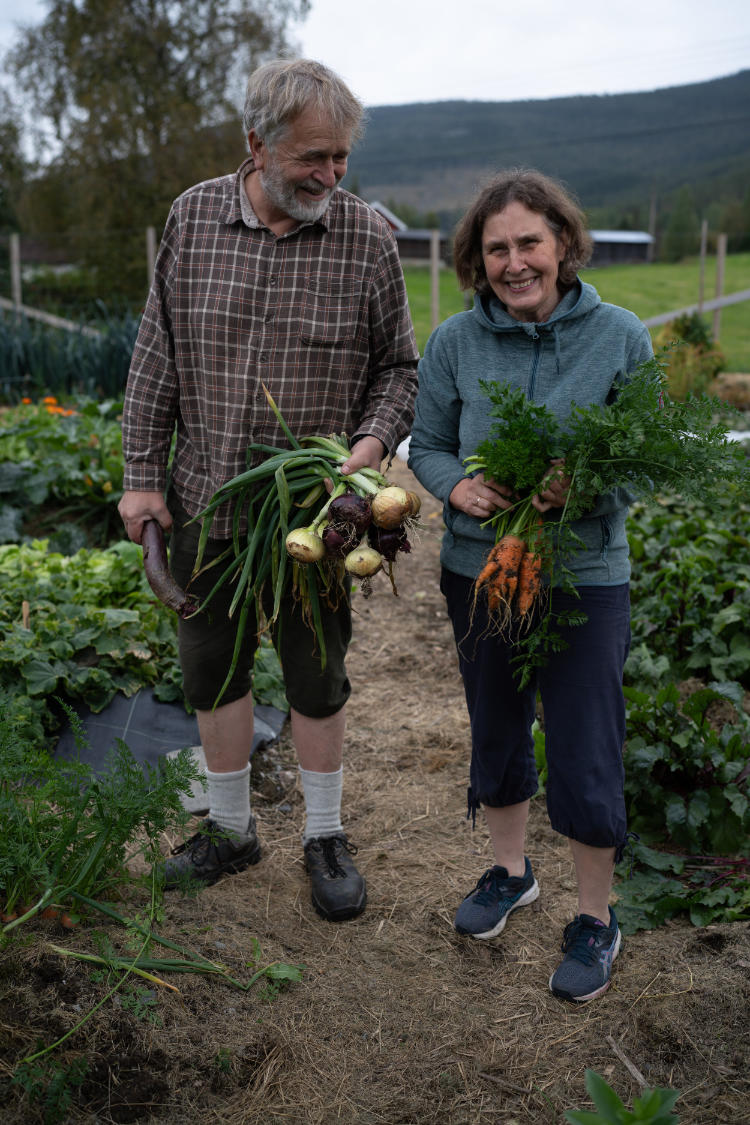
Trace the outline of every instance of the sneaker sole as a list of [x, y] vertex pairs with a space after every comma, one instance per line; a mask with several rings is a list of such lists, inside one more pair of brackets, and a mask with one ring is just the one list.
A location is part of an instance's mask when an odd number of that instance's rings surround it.
[[481, 940], [486, 940], [491, 939], [497, 936], [502, 932], [511, 913], [518, 908], [527, 905], [536, 900], [539, 896], [539, 886], [535, 879], [533, 884], [506, 912], [501, 918], [495, 927], [490, 930], [479, 933], [468, 931], [457, 926], [455, 928], [457, 932], [465, 936], [469, 936]]
[[[611, 982], [611, 976], [608, 977], [604, 984], [592, 992], [584, 995], [576, 996], [564, 990], [553, 987], [553, 983], [555, 972], [550, 976], [549, 985], [550, 990], [556, 997], [576, 1003], [584, 1003], [596, 998], [606, 992], [610, 986]], [[621, 933], [618, 928], [618, 933], [610, 964], [610, 969], [619, 952], [621, 943]]]

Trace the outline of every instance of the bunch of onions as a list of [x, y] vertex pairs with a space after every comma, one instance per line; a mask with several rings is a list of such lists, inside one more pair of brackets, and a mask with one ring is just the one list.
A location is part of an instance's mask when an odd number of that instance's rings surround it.
[[[366, 467], [345, 476], [339, 470], [352, 453], [344, 435], [294, 437], [268, 391], [264, 388], [267, 401], [288, 441], [289, 448], [251, 444], [247, 457], [263, 453], [264, 460], [220, 487], [197, 518], [202, 524], [194, 575], [199, 573], [216, 511], [229, 502], [234, 510], [234, 539], [224, 555], [231, 557], [201, 606], [206, 609], [218, 589], [229, 581], [235, 586], [229, 614], [240, 613], [232, 664], [214, 706], [218, 705], [235, 671], [246, 621], [253, 604], [270, 627], [277, 620], [283, 596], [293, 589], [317, 638], [323, 667], [326, 659], [320, 604], [322, 598], [334, 605], [342, 593], [342, 578], [346, 573], [360, 579], [363, 592], [368, 593], [370, 577], [385, 565], [390, 577], [393, 562], [366, 540], [371, 524], [394, 531], [419, 512], [418, 497], [390, 484], [379, 471]], [[262, 595], [270, 584], [273, 595], [271, 610]], [[319, 501], [324, 502], [310, 522], [310, 512]]]

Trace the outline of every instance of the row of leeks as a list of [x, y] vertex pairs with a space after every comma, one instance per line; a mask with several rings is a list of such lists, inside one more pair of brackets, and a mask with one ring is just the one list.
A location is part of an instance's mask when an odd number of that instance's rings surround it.
[[[392, 565], [396, 550], [409, 551], [404, 522], [415, 517], [420, 509], [417, 495], [391, 485], [379, 471], [366, 467], [346, 476], [339, 469], [352, 453], [345, 435], [294, 437], [266, 389], [267, 398], [289, 443], [289, 449], [251, 443], [247, 454], [264, 453], [264, 461], [233, 478], [216, 491], [208, 505], [195, 519], [202, 523], [193, 577], [226, 563], [200, 608], [205, 609], [221, 587], [230, 582], [236, 586], [229, 610], [230, 618], [239, 613], [235, 645], [229, 671], [214, 705], [218, 705], [236, 669], [248, 618], [253, 607], [270, 628], [278, 618], [283, 597], [290, 592], [301, 601], [304, 615], [316, 635], [322, 667], [327, 663], [321, 613], [321, 598], [334, 607], [346, 592], [343, 584], [348, 574], [361, 579], [363, 592], [368, 594], [370, 577], [382, 568], [386, 569], [394, 589]], [[233, 507], [233, 541], [220, 556], [203, 568], [203, 558], [216, 511], [227, 502]], [[360, 502], [368, 514], [355, 530], [337, 513], [346, 509], [350, 497]], [[398, 541], [395, 549], [387, 540], [382, 552], [377, 550], [379, 520], [383, 535], [394, 530]], [[361, 535], [372, 519], [372, 526], [365, 539]]]

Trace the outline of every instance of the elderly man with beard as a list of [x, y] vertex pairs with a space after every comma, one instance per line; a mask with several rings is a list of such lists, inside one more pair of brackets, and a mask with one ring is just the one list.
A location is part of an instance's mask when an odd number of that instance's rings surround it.
[[[279, 60], [260, 67], [248, 82], [243, 123], [250, 155], [235, 174], [200, 183], [183, 193], [171, 207], [157, 258], [155, 274], [132, 359], [123, 418], [125, 490], [119, 509], [129, 538], [140, 543], [144, 521], [154, 519], [171, 532], [170, 563], [175, 580], [185, 586], [194, 565], [199, 524], [186, 522], [199, 513], [216, 490], [245, 468], [248, 443], [285, 444], [263, 392], [265, 384], [294, 433], [346, 432], [352, 453], [342, 472], [380, 466], [411, 428], [418, 356], [395, 239], [383, 220], [363, 202], [339, 187], [364, 114], [362, 104], [336, 75], [315, 61]], [[257, 622], [248, 623], [241, 659], [218, 708], [213, 705], [229, 669], [235, 642], [236, 619], [227, 615], [231, 589], [223, 606], [215, 599], [207, 611], [177, 625], [186, 699], [195, 708], [207, 764], [208, 818], [164, 863], [165, 886], [172, 889], [193, 880], [208, 884], [257, 862], [261, 853], [250, 805], [249, 762], [253, 734], [252, 663], [257, 643]], [[280, 615], [276, 639], [282, 665], [306, 811], [303, 846], [314, 908], [330, 922], [355, 917], [365, 908], [366, 886], [352, 859], [357, 850], [342, 830], [341, 809], [345, 705], [351, 690], [344, 663], [352, 628], [348, 600], [325, 609], [326, 667], [322, 669], [314, 635], [291, 597]], [[219, 509], [204, 562], [218, 557], [232, 541], [232, 509]], [[199, 597], [213, 587], [215, 571], [190, 584]], [[175, 428], [174, 455], [166, 472]]]

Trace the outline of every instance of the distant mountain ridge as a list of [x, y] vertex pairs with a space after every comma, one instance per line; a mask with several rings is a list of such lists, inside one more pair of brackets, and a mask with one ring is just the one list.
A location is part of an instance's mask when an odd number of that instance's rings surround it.
[[584, 207], [603, 222], [628, 209], [646, 223], [652, 193], [664, 199], [689, 183], [699, 206], [744, 196], [750, 185], [750, 69], [721, 79], [633, 94], [571, 97], [519, 102], [449, 101], [370, 108], [365, 136], [351, 156], [349, 181], [364, 198], [399, 201], [421, 210], [451, 217], [460, 212], [475, 193], [479, 184], [497, 169], [517, 165], [531, 166], [562, 179], [575, 191]]

